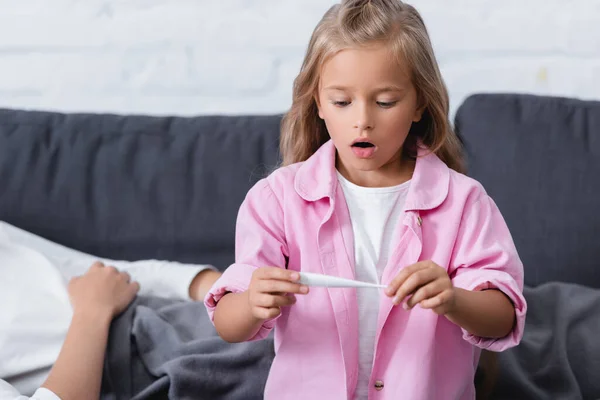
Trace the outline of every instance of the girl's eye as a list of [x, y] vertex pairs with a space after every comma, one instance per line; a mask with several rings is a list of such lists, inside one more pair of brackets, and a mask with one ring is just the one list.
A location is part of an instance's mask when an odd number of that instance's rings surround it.
[[337, 107], [344, 107], [350, 104], [350, 102], [348, 101], [332, 101], [332, 104]]
[[388, 102], [384, 102], [378, 101], [377, 103], [380, 107], [385, 108], [390, 108], [394, 106], [397, 102], [396, 101]]

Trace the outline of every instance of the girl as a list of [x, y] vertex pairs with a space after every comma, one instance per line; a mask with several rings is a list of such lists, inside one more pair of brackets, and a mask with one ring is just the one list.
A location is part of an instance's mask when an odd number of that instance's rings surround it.
[[[252, 187], [241, 207], [237, 224], [236, 260], [210, 290], [204, 301], [222, 339], [233, 342], [265, 338], [274, 327], [276, 354], [264, 394], [266, 399], [474, 399], [473, 377], [482, 348], [499, 352], [517, 344], [522, 336], [526, 307], [522, 293], [523, 269], [506, 224], [495, 205], [480, 184], [462, 174], [463, 168], [460, 145], [448, 122], [448, 97], [423, 20], [414, 8], [398, 0], [348, 0], [330, 8], [314, 31], [301, 71], [294, 84], [293, 103], [282, 124], [281, 148], [284, 166]], [[381, 292], [370, 289], [308, 288], [298, 282], [300, 270], [386, 284], [387, 288]]]

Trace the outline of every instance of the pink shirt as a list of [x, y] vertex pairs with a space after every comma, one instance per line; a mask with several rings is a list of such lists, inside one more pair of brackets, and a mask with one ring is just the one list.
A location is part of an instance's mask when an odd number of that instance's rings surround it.
[[[449, 400], [475, 398], [473, 379], [481, 348], [500, 351], [519, 344], [525, 323], [526, 303], [522, 295], [523, 268], [508, 229], [497, 207], [478, 182], [450, 169], [435, 155], [420, 151], [406, 201], [404, 213], [395, 233], [395, 245], [383, 274], [382, 283], [387, 284], [405, 267], [421, 260], [430, 260], [447, 269], [455, 287], [471, 290], [494, 288], [502, 290], [515, 304], [517, 319], [516, 328], [506, 337], [498, 340], [474, 337], [444, 317], [418, 307], [410, 311], [393, 306], [391, 299], [382, 293], [379, 312], [369, 399]], [[236, 260], [215, 284], [205, 299], [205, 304], [212, 319], [217, 302], [227, 292], [245, 292], [256, 267], [279, 266], [293, 270], [321, 273], [354, 279], [354, 249], [352, 227], [344, 197], [336, 176], [334, 144], [329, 140], [307, 161], [279, 169], [251, 189], [240, 209], [236, 233]], [[337, 400], [352, 398], [356, 385], [358, 366], [358, 327], [356, 289], [313, 287], [308, 295], [297, 295], [297, 304], [283, 309], [280, 316], [265, 323], [253, 340], [265, 338], [275, 326], [275, 356], [265, 390], [265, 399], [288, 400], [324, 399]]]

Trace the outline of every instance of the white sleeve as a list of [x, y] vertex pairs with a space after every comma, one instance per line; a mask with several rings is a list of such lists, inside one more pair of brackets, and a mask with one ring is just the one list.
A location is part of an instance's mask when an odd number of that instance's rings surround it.
[[0, 379], [0, 400], [61, 400], [56, 394], [49, 390], [45, 388], [40, 388], [34, 393], [32, 397], [24, 396], [18, 393], [16, 389], [7, 382]]
[[118, 270], [126, 272], [130, 275], [133, 281], [137, 281], [140, 285], [140, 295], [150, 295], [160, 297], [189, 300], [189, 287], [194, 277], [200, 272], [207, 269], [217, 270], [212, 265], [196, 265], [154, 260], [137, 261], [133, 262], [104, 259], [99, 259], [106, 265], [110, 265], [115, 266]]
[[211, 265], [197, 265], [155, 260], [133, 261], [134, 262], [107, 259], [89, 254], [66, 247], [13, 226], [4, 222], [0, 222], [0, 234], [6, 235], [11, 241], [35, 250], [41, 253], [51, 261], [67, 281], [72, 277], [84, 274], [94, 261], [100, 261], [107, 265], [113, 265], [118, 269], [129, 273], [134, 281], [140, 283], [140, 294], [161, 297], [189, 300], [189, 286], [194, 277], [200, 272], [206, 269], [217, 270]]

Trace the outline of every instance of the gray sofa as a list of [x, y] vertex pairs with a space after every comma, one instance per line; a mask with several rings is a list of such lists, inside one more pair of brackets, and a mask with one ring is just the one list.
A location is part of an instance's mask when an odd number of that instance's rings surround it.
[[[0, 219], [72, 248], [114, 259], [166, 259], [184, 262], [210, 263], [223, 270], [233, 261], [236, 212], [250, 186], [276, 166], [280, 116], [206, 116], [193, 118], [68, 114], [0, 109]], [[600, 387], [597, 376], [600, 366], [600, 345], [595, 343], [600, 325], [600, 103], [569, 99], [516, 95], [476, 95], [467, 99], [456, 115], [456, 127], [467, 151], [469, 174], [483, 183], [505, 216], [524, 264], [530, 310], [524, 344], [499, 356], [499, 375], [493, 399], [551, 399], [600, 398]], [[187, 398], [261, 398], [259, 393], [232, 394], [241, 382], [228, 382], [226, 388], [209, 396], [197, 393]], [[161, 390], [172, 396], [173, 379], [167, 379]], [[139, 389], [128, 387], [130, 398]], [[262, 361], [261, 368], [268, 369], [268, 362]], [[153, 377], [147, 374], [145, 384]]]
[[600, 343], [598, 337], [600, 327], [600, 102], [521, 95], [475, 95], [464, 101], [457, 114], [455, 125], [467, 151], [469, 174], [480, 181], [497, 203], [507, 222], [524, 265], [526, 287], [524, 291], [529, 307], [524, 338], [520, 346], [499, 355], [499, 374], [493, 395], [493, 399], [538, 399], [542, 400], [577, 399], [600, 399]]

